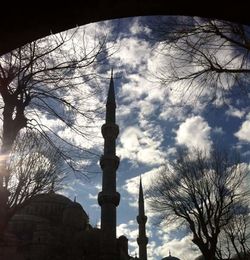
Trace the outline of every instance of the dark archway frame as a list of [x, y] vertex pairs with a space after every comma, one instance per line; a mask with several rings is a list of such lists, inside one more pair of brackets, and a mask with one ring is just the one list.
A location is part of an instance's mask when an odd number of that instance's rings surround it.
[[48, 5], [48, 3], [33, 1], [33, 5], [24, 1], [6, 3], [4, 9], [2, 7], [0, 33], [1, 37], [0, 46], [0, 56], [14, 49], [34, 40], [44, 37], [52, 33], [57, 33], [78, 26], [93, 22], [111, 19], [136, 16], [157, 15], [176, 15], [197, 16], [214, 18], [236, 22], [250, 25], [250, 20], [249, 9], [245, 4], [235, 1], [227, 1], [224, 5], [222, 1], [217, 1], [217, 4], [212, 1], [185, 1], [169, 0], [82, 0], [79, 5], [78, 1], [70, 2], [66, 2], [62, 1], [57, 5], [52, 0], [50, 1], [54, 6]]

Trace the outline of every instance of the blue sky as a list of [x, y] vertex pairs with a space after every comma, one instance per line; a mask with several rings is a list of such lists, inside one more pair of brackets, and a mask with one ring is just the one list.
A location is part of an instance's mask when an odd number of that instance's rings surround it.
[[[92, 104], [104, 105], [109, 84], [110, 68], [114, 67], [114, 79], [117, 98], [117, 122], [120, 128], [120, 132], [117, 142], [117, 154], [121, 160], [117, 175], [117, 189], [121, 195], [121, 202], [117, 209], [118, 219], [117, 227], [118, 235], [126, 235], [129, 239], [129, 248], [131, 255], [139, 254], [136, 240], [138, 233], [136, 220], [137, 212], [137, 201], [139, 186], [139, 175], [142, 176], [143, 185], [146, 190], [150, 182], [157, 175], [157, 171], [174, 153], [177, 145], [185, 145], [189, 150], [193, 147], [198, 147], [210, 150], [213, 143], [238, 148], [248, 163], [250, 135], [250, 117], [249, 96], [236, 93], [227, 96], [227, 103], [222, 103], [217, 101], [208, 104], [204, 101], [209, 95], [209, 91], [205, 92], [203, 99], [198, 99], [193, 95], [183, 95], [179, 85], [171, 86], [171, 90], [160, 84], [155, 77], [164, 63], [164, 56], [155, 50], [160, 46], [157, 42], [150, 41], [151, 30], [147, 24], [149, 18], [140, 17], [107, 21], [83, 26], [89, 43], [97, 36], [106, 35], [108, 40], [107, 45], [111, 47], [109, 61], [95, 70], [102, 77], [99, 83], [103, 86], [102, 92], [92, 98]], [[191, 235], [187, 234], [185, 227], [176, 229], [176, 225], [166, 226], [156, 226], [153, 222], [154, 213], [150, 211], [146, 204], [146, 212], [148, 216], [147, 233], [149, 240], [148, 250], [149, 260], [164, 258], [171, 249], [172, 255], [184, 260], [191, 260], [200, 254], [191, 241]], [[89, 180], [78, 178], [68, 180], [67, 185], [62, 192], [73, 200], [75, 195], [89, 216], [91, 225], [100, 225], [100, 209], [97, 203], [97, 195], [101, 188], [101, 172], [91, 175]], [[102, 154], [103, 144], [100, 128], [104, 121], [104, 112], [102, 118], [92, 123], [91, 134], [96, 137], [91, 140], [74, 140], [78, 144]], [[71, 140], [75, 138], [67, 129], [61, 129], [57, 131], [60, 136]], [[57, 128], [57, 122], [46, 119], [46, 123]], [[98, 157], [92, 161], [93, 168], [98, 169]], [[86, 85], [85, 90], [90, 87]]]

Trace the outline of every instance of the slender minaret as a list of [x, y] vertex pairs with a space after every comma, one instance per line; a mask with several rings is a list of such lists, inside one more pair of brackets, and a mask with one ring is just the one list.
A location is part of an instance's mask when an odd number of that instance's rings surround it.
[[117, 260], [117, 256], [116, 223], [116, 208], [119, 204], [120, 198], [120, 194], [116, 190], [116, 171], [119, 165], [119, 157], [116, 156], [116, 139], [119, 133], [119, 128], [115, 121], [116, 119], [116, 107], [114, 87], [113, 77], [113, 73], [112, 71], [106, 106], [106, 119], [105, 123], [102, 127], [102, 134], [104, 138], [104, 153], [100, 160], [100, 164], [103, 172], [102, 185], [102, 191], [98, 195], [98, 202], [101, 207], [101, 231], [102, 235], [101, 242], [101, 260]]
[[147, 260], [147, 249], [148, 239], [146, 235], [146, 227], [145, 227], [147, 220], [147, 216], [145, 215], [144, 202], [143, 190], [142, 186], [141, 175], [140, 177], [139, 196], [138, 204], [139, 208], [139, 214], [137, 217], [137, 221], [139, 225], [139, 237], [138, 235], [137, 241], [139, 248], [139, 259], [142, 260]]

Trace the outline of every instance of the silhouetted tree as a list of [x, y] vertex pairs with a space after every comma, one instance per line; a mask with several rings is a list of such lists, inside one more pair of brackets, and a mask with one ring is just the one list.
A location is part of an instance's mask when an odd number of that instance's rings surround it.
[[229, 224], [224, 227], [219, 237], [217, 249], [217, 258], [222, 260], [225, 259], [230, 259], [245, 260], [249, 259], [250, 253], [249, 247], [250, 243], [250, 233], [249, 224], [250, 226], [249, 212], [248, 208], [242, 208], [236, 210], [234, 217]]
[[248, 198], [249, 192], [243, 185], [249, 172], [248, 167], [241, 162], [239, 158], [234, 158], [226, 152], [219, 152], [215, 150], [208, 155], [198, 150], [194, 150], [191, 155], [186, 155], [182, 152], [179, 153], [176, 160], [168, 164], [159, 174], [159, 178], [154, 180], [154, 182], [149, 190], [149, 198], [152, 209], [158, 214], [161, 222], [174, 223], [179, 219], [181, 225], [186, 223], [193, 235], [192, 242], [198, 246], [205, 260], [215, 260], [216, 254], [220, 234], [227, 228], [233, 224], [236, 218], [236, 214], [241, 212], [240, 209], [248, 209]]
[[171, 86], [171, 83], [180, 82], [183, 92], [194, 96], [194, 92], [198, 96], [204, 93], [209, 89], [209, 93], [212, 101], [218, 97], [224, 97], [225, 92], [233, 87], [239, 88], [245, 92], [249, 92], [250, 59], [249, 55], [250, 47], [250, 27], [242, 24], [238, 24], [226, 21], [221, 21], [213, 19], [208, 19], [196, 17], [168, 17], [151, 23], [154, 37], [159, 43], [156, 50], [165, 56], [165, 63], [161, 64], [161, 68], [158, 75], [159, 78], [166, 87]]
[[65, 175], [62, 159], [55, 149], [44, 139], [43, 139], [34, 132], [27, 131], [27, 132], [20, 134], [18, 139], [14, 144], [8, 162], [8, 169], [10, 173], [8, 184], [8, 190], [10, 194], [8, 202], [8, 208], [14, 208], [19, 207], [23, 203], [35, 195], [42, 192], [48, 192], [52, 190], [56, 191], [60, 188]]
[[[108, 52], [106, 46], [106, 42], [105, 37], [101, 38], [95, 37], [93, 41], [84, 32], [77, 29], [60, 34], [50, 36], [33, 42], [14, 50], [7, 54], [0, 57], [0, 91], [2, 115], [2, 121], [0, 165], [0, 205], [1, 211], [7, 206], [4, 202], [8, 193], [8, 189], [12, 189], [9, 182], [12, 180], [10, 171], [12, 166], [8, 169], [7, 165], [13, 144], [21, 130], [26, 128], [32, 130], [36, 130], [42, 138], [46, 139], [49, 144], [56, 150], [58, 154], [72, 169], [76, 171], [81, 169], [84, 173], [83, 165], [79, 163], [79, 158], [83, 159], [87, 159], [94, 154], [84, 147], [83, 143], [86, 139], [86, 143], [92, 138], [89, 124], [95, 119], [99, 111], [98, 104], [93, 104], [92, 101], [98, 90], [98, 85], [91, 81], [95, 78], [95, 72], [98, 64], [104, 60]], [[65, 129], [79, 139], [78, 143], [60, 134], [61, 129]], [[22, 201], [24, 193], [18, 193], [8, 202], [15, 205], [16, 201]], [[56, 124], [47, 124], [45, 119], [52, 120], [56, 120]], [[27, 172], [27, 177], [34, 178], [33, 173]], [[4, 215], [0, 214], [0, 224]], [[22, 187], [16, 187], [16, 191]], [[15, 165], [14, 160], [11, 164]]]
[[226, 236], [229, 240], [234, 250], [234, 252], [239, 260], [242, 260], [249, 259], [250, 251], [250, 221], [249, 212], [244, 212], [244, 211], [240, 213], [236, 212], [235, 216], [229, 224], [223, 230]]
[[[64, 140], [55, 130], [44, 123], [41, 118], [46, 117], [57, 120], [57, 125], [70, 129], [76, 135], [82, 136], [87, 138], [87, 126], [89, 121], [93, 120], [98, 110], [98, 106], [91, 103], [91, 98], [98, 90], [98, 86], [89, 82], [94, 78], [94, 68], [101, 59], [106, 50], [104, 39], [96, 39], [93, 43], [85, 42], [84, 33], [77, 30], [70, 33], [55, 35], [30, 43], [0, 57], [0, 93], [2, 100], [2, 137], [1, 154], [7, 156], [19, 131], [24, 128], [36, 129], [56, 147], [58, 147], [59, 139]], [[73, 167], [73, 162], [65, 151], [58, 149], [58, 152], [67, 159], [67, 163]], [[91, 84], [88, 88], [86, 83]], [[73, 149], [74, 143], [71, 144]]]
[[1, 224], [1, 229], [5, 228], [9, 220], [17, 210], [27, 203], [31, 198], [40, 193], [48, 192], [52, 190], [56, 191], [62, 187], [62, 182], [65, 176], [66, 172], [62, 171], [64, 170], [62, 159], [55, 149], [43, 138], [33, 131], [27, 131], [18, 134], [18, 137], [14, 143], [7, 162], [8, 178], [6, 190], [8, 192], [5, 203], [5, 209], [2, 213], [5, 217]]

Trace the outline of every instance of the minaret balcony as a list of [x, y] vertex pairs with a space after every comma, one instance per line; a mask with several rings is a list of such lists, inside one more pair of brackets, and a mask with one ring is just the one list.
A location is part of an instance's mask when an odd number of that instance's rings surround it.
[[102, 155], [100, 161], [100, 165], [103, 170], [105, 169], [109, 170], [108, 169], [114, 170], [116, 171], [119, 165], [120, 161], [119, 157], [115, 155]]
[[119, 133], [119, 126], [117, 124], [113, 123], [104, 123], [106, 124], [102, 125], [101, 131], [103, 136], [106, 140], [106, 138], [111, 138], [116, 139]]
[[107, 203], [113, 204], [117, 207], [119, 205], [120, 199], [120, 194], [117, 192], [111, 194], [107, 193], [104, 193], [102, 190], [98, 195], [98, 202], [101, 207], [104, 204], [109, 204]]
[[147, 216], [143, 215], [145, 216], [137, 216], [137, 223], [140, 224], [145, 224], [147, 221]]
[[148, 239], [145, 235], [145, 237], [138, 237], [137, 240], [138, 245], [147, 245], [148, 243]]

